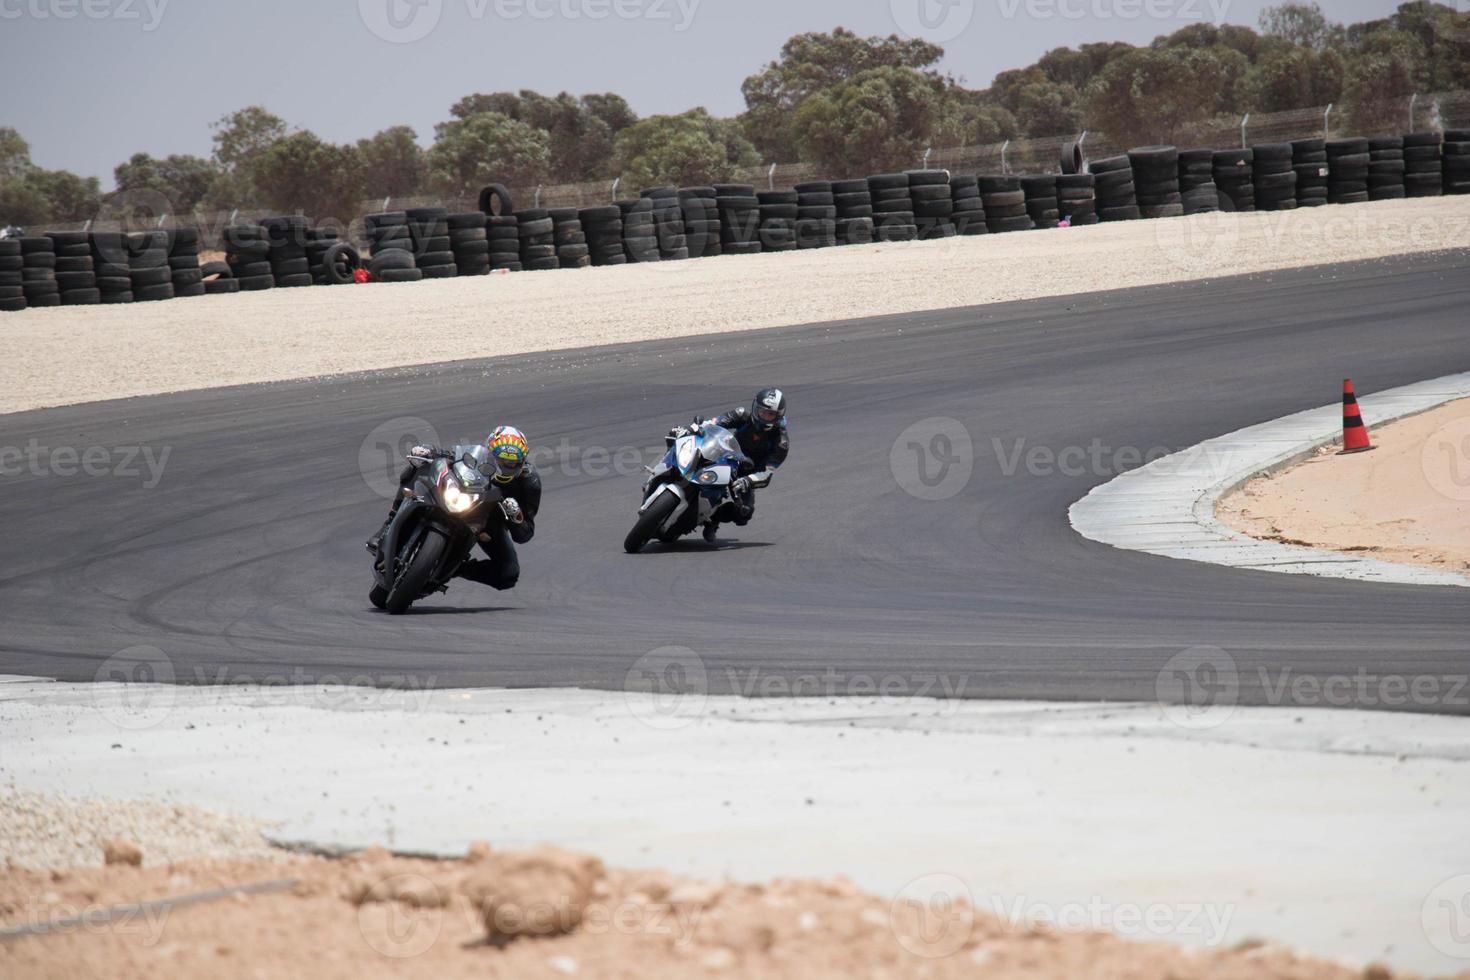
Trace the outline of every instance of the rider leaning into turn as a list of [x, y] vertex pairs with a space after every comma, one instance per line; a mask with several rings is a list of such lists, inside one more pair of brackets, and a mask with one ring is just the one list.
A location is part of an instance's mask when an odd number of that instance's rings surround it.
[[[732, 521], [738, 526], [746, 526], [754, 512], [754, 495], [750, 475], [763, 472], [774, 472], [786, 460], [789, 450], [785, 395], [780, 389], [769, 388], [758, 392], [749, 408], [741, 406], [717, 417], [688, 426], [677, 426], [669, 432], [671, 440], [699, 432], [703, 427], [713, 425], [729, 429], [734, 433], [742, 451], [751, 462], [751, 468], [730, 485], [734, 506]], [[712, 521], [703, 529], [706, 541], [715, 540], [719, 522]]]
[[[529, 448], [525, 435], [513, 427], [499, 427], [485, 441], [495, 471], [489, 475], [504, 498], [500, 504], [490, 509], [486, 526], [479, 536], [479, 543], [488, 560], [467, 560], [455, 576], [503, 591], [515, 588], [521, 573], [515, 545], [528, 543], [535, 534], [535, 519], [540, 507], [542, 488], [539, 475], [528, 460]], [[367, 543], [368, 550], [376, 555], [383, 536], [403, 500], [402, 490], [410, 488], [419, 469], [438, 458], [450, 458], [453, 454], [437, 447], [417, 445], [408, 456], [409, 463], [400, 476], [400, 489], [382, 529]]]

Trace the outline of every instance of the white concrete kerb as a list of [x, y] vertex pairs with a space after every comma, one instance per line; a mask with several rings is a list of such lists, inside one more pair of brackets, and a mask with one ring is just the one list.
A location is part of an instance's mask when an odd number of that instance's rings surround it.
[[[1258, 540], [1221, 523], [1214, 512], [1221, 498], [1247, 480], [1286, 467], [1342, 437], [1341, 403], [1335, 403], [1227, 434], [1132, 470], [1099, 487], [1069, 508], [1071, 526], [1086, 538], [1116, 547], [1167, 557], [1265, 571], [1403, 584], [1470, 587], [1470, 581], [1455, 573], [1411, 567], [1344, 553]], [[1470, 395], [1470, 371], [1410, 385], [1359, 398], [1361, 410], [1369, 428], [1423, 412]]]

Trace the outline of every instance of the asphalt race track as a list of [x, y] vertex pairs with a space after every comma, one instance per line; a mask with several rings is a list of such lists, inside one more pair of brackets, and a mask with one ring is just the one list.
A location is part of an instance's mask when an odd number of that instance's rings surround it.
[[[1114, 550], [1078, 537], [1066, 523], [1068, 505], [1135, 459], [1126, 450], [1176, 449], [1335, 399], [1345, 376], [1364, 394], [1470, 368], [1470, 250], [1450, 254], [933, 313], [105, 403], [0, 417], [0, 447], [31, 448], [41, 471], [0, 476], [0, 672], [91, 681], [108, 658], [141, 643], [165, 651], [177, 682], [351, 680], [442, 686], [588, 686], [620, 689], [637, 658], [672, 644], [699, 654], [712, 692], [813, 693], [814, 681], [836, 692], [955, 693], [983, 698], [1154, 699], [1159, 668], [1186, 647], [1218, 646], [1239, 665], [1242, 703], [1271, 703], [1270, 685], [1295, 676], [1464, 674], [1470, 664], [1470, 597], [1464, 590], [1378, 585], [1231, 570]], [[444, 441], [475, 439], [500, 422], [522, 426], [537, 446], [570, 450], [542, 466], [546, 491], [537, 539], [522, 550], [523, 585], [505, 594], [462, 583], [397, 619], [371, 609], [366, 539], [387, 509], [362, 471], [382, 483], [390, 455], [370, 438], [378, 426], [406, 416], [427, 419]], [[742, 403], [768, 383], [790, 392], [794, 451], [747, 529], [729, 529], [717, 551], [697, 539], [627, 557], [619, 545], [635, 518], [640, 478], [608, 466], [602, 451], [660, 446], [668, 425]], [[107, 449], [113, 475], [73, 475], [58, 447]], [[156, 487], [141, 459], [123, 466], [128, 446], [170, 452]], [[1063, 471], [1026, 452], [1090, 448], [1097, 439], [1103, 466], [1069, 453]], [[934, 440], [938, 417], [959, 420], [974, 447]]]

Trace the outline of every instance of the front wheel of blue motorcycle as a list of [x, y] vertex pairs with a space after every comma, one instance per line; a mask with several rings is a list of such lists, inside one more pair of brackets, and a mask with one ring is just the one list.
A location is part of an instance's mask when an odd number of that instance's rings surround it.
[[673, 513], [679, 503], [678, 498], [671, 493], [663, 493], [640, 515], [636, 524], [626, 537], [624, 543], [625, 551], [630, 554], [639, 553], [650, 539], [660, 534], [663, 525]]

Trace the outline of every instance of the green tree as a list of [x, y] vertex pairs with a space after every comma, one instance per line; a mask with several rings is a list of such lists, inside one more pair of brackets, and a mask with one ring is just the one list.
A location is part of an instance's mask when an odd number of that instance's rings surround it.
[[0, 181], [20, 177], [31, 167], [30, 146], [15, 129], [8, 127], [0, 127]]
[[746, 133], [766, 160], [797, 159], [799, 138], [793, 127], [794, 113], [809, 97], [827, 92], [855, 76], [878, 68], [904, 68], [937, 80], [941, 77], [932, 68], [943, 56], [943, 49], [920, 39], [907, 39], [896, 36], [863, 38], [841, 27], [829, 33], [809, 33], [793, 36], [783, 46], [780, 58], [743, 82], [742, 89], [748, 110], [740, 118]]
[[1016, 120], [1022, 131], [1029, 135], [1047, 135], [1075, 133], [1081, 129], [1081, 102], [1079, 92], [1074, 87], [1044, 80], [1024, 86], [1017, 94]]
[[436, 141], [428, 153], [431, 184], [446, 196], [460, 198], [472, 196], [487, 182], [523, 185], [538, 182], [547, 176], [550, 161], [549, 136], [543, 131], [497, 112], [486, 112], [440, 124], [436, 129]]
[[94, 177], [83, 177], [68, 171], [33, 168], [22, 178], [23, 182], [36, 188], [48, 202], [48, 219], [55, 222], [78, 222], [94, 217], [100, 208], [102, 196], [98, 179]]
[[1115, 140], [1131, 143], [1184, 142], [1192, 126], [1230, 108], [1236, 83], [1248, 67], [1246, 58], [1238, 52], [1220, 47], [1207, 49], [1138, 49], [1110, 63], [1091, 84], [1086, 94], [1086, 116], [1089, 126], [1103, 130]]
[[114, 169], [114, 181], [118, 192], [132, 192], [143, 191], [159, 195], [168, 200], [177, 214], [191, 214], [204, 200], [218, 176], [217, 168], [209, 161], [191, 155], [171, 155], [161, 160], [139, 152]]
[[326, 143], [310, 131], [300, 131], [278, 140], [266, 148], [254, 164], [255, 178], [262, 203], [279, 212], [304, 214], [318, 223], [326, 219], [348, 220], [355, 214], [364, 195], [362, 163], [357, 148]]
[[362, 182], [365, 195], [371, 197], [411, 197], [422, 193], [428, 183], [428, 165], [426, 153], [417, 141], [417, 134], [411, 127], [400, 125], [379, 132], [371, 138], [360, 140], [357, 145], [357, 155], [362, 168]]
[[792, 122], [803, 156], [833, 175], [858, 175], [915, 166], [940, 125], [943, 107], [942, 87], [934, 79], [912, 69], [888, 67], [864, 71], [804, 101]]
[[637, 122], [639, 118], [624, 98], [612, 93], [582, 95], [582, 102], [591, 113], [607, 125], [614, 136]]
[[217, 180], [209, 196], [217, 200], [221, 192], [233, 196], [236, 200], [219, 202], [225, 205], [246, 206], [255, 203], [257, 191], [254, 169], [257, 163], [270, 146], [287, 136], [288, 128], [285, 121], [258, 106], [250, 106], [225, 116], [213, 124], [214, 160], [226, 180]]
[[1260, 16], [1259, 21], [1263, 34], [1282, 38], [1294, 45], [1319, 52], [1342, 40], [1342, 33], [1339, 27], [1329, 22], [1317, 3], [1288, 2], [1280, 5], [1266, 8]]
[[759, 165], [759, 156], [736, 122], [713, 117], [702, 107], [679, 115], [652, 116], [625, 128], [615, 140], [615, 170], [633, 187], [673, 184], [680, 186], [703, 185], [729, 179], [739, 172]]
[[50, 201], [40, 189], [24, 178], [0, 181], [0, 228], [10, 224], [25, 227], [37, 225], [50, 218]]

